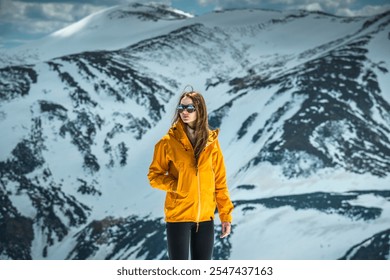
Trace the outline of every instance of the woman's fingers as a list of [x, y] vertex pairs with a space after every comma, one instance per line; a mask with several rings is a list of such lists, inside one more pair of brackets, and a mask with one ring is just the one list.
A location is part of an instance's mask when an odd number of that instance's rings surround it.
[[222, 225], [222, 234], [219, 236], [222, 238], [224, 238], [228, 236], [231, 232], [231, 223], [229, 222], [223, 222]]

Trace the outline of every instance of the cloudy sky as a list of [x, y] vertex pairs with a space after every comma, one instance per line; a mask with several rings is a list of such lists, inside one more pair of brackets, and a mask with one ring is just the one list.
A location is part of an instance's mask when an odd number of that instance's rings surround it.
[[224, 8], [257, 8], [283, 10], [294, 9], [299, 9], [318, 10], [342, 16], [350, 16], [373, 15], [390, 9], [390, 0], [319, 0], [315, 1], [307, 0], [161, 0], [147, 1], [141, 0], [137, 1], [129, 0], [0, 0], [0, 48], [10, 48], [44, 36], [68, 25], [92, 13], [111, 6], [125, 4], [131, 2], [137, 2], [141, 3], [154, 2], [164, 3], [173, 7], [196, 15], [200, 15]]

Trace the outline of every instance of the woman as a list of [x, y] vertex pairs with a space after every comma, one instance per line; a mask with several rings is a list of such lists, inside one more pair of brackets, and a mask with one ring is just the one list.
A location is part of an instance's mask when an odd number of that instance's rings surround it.
[[189, 246], [191, 250], [191, 259], [211, 259], [214, 245], [214, 212], [217, 207], [222, 226], [222, 233], [220, 237], [224, 238], [230, 234], [231, 226], [233, 205], [230, 199], [226, 181], [226, 172], [223, 157], [217, 136], [219, 131], [209, 129], [206, 105], [203, 97], [199, 92], [192, 91], [183, 93], [179, 100], [172, 126], [168, 132], [155, 146], [154, 157], [149, 169], [148, 177], [152, 187], [166, 191], [165, 212], [169, 259], [189, 259]]

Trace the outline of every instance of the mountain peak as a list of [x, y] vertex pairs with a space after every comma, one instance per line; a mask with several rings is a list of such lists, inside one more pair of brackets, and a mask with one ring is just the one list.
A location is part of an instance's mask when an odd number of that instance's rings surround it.
[[92, 14], [84, 18], [79, 21], [53, 33], [52, 36], [67, 36], [76, 34], [81, 32], [84, 30], [92, 30], [107, 25], [112, 25], [114, 20], [124, 24], [129, 23], [133, 24], [139, 22], [152, 21], [150, 22], [180, 20], [193, 17], [193, 16], [180, 10], [174, 9], [166, 5], [156, 3], [150, 4], [130, 3], [132, 4], [115, 6]]
[[122, 6], [118, 6], [112, 11], [108, 13], [108, 17], [112, 19], [121, 19], [129, 17], [136, 17], [140, 20], [145, 21], [174, 20], [177, 20], [189, 18], [193, 17], [193, 15], [184, 12], [170, 7], [164, 4], [154, 3], [145, 4], [137, 3], [132, 3], [127, 5]]

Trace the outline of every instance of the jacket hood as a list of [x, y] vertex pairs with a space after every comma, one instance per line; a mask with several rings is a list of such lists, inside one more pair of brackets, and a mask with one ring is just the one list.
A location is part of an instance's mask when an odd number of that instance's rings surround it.
[[[172, 126], [169, 130], [168, 133], [169, 136], [172, 137], [178, 141], [182, 143], [182, 144], [185, 148], [189, 148], [188, 145], [190, 145], [188, 138], [185, 132], [185, 124], [180, 120], [175, 123]], [[208, 141], [206, 145], [206, 147], [212, 143], [216, 140], [217, 140], [219, 133], [219, 129], [215, 129], [217, 130], [209, 130], [209, 134]]]

